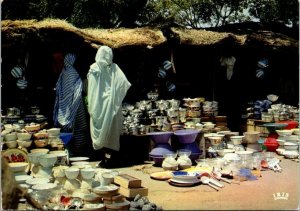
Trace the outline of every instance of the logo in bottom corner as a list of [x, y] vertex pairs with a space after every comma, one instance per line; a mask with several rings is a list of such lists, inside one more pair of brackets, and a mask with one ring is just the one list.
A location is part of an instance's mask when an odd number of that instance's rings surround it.
[[288, 200], [289, 196], [289, 193], [281, 192], [276, 192], [278, 193], [273, 193], [273, 199], [276, 200]]

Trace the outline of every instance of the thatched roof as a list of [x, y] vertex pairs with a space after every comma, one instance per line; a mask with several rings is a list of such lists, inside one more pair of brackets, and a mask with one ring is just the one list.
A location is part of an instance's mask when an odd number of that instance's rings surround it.
[[119, 48], [125, 46], [157, 46], [166, 43], [169, 38], [176, 41], [180, 44], [196, 46], [209, 46], [222, 43], [225, 40], [229, 38], [235, 42], [238, 46], [254, 46], [256, 45], [274, 47], [287, 47], [298, 48], [299, 41], [283, 34], [264, 30], [254, 30], [242, 33], [224, 32], [219, 32], [215, 30], [210, 31], [209, 29], [203, 30], [188, 29], [172, 28], [164, 35], [162, 31], [158, 29], [148, 28], [140, 28], [128, 29], [124, 28], [114, 29], [81, 29], [77, 28], [63, 20], [51, 19], [47, 19], [43, 21], [29, 20], [10, 21], [6, 20], [1, 21], [2, 25], [1, 31], [2, 33], [2, 45], [6, 45], [13, 44], [16, 40], [20, 42], [24, 42], [34, 36], [40, 40], [49, 40], [58, 41], [64, 39], [61, 43], [70, 42], [73, 40], [72, 44], [78, 42], [79, 40], [95, 48], [99, 47], [99, 45], [107, 45], [113, 48]]
[[161, 31], [156, 29], [143, 28], [127, 29], [123, 28], [117, 29], [81, 29], [77, 28], [63, 20], [56, 20], [49, 19], [42, 21], [30, 20], [26, 20], [12, 21], [6, 20], [2, 21], [2, 26], [1, 30], [4, 41], [12, 41], [15, 39], [25, 39], [25, 34], [36, 33], [42, 40], [46, 34], [49, 30], [53, 30], [62, 32], [67, 33], [72, 33], [77, 36], [84, 39], [86, 43], [90, 43], [93, 46], [97, 47], [97, 45], [105, 45], [109, 46], [113, 48], [118, 48], [124, 46], [131, 46], [135, 45], [146, 46], [156, 46], [165, 43], [166, 39]]
[[272, 47], [292, 47], [298, 48], [299, 42], [298, 40], [294, 39], [283, 34], [277, 33], [270, 31], [259, 30], [254, 32], [250, 32], [243, 34], [236, 34], [228, 32], [221, 32], [204, 30], [186, 29], [171, 28], [172, 38], [179, 40], [180, 44], [193, 45], [212, 45], [220, 43], [229, 38], [233, 39], [236, 44], [243, 46], [260, 45]]
[[233, 35], [232, 33], [220, 32], [216, 32], [204, 30], [189, 29], [185, 29], [171, 28], [171, 32], [173, 33], [173, 37], [175, 37], [179, 40], [181, 44], [196, 45], [212, 45], [216, 44], [225, 39], [231, 36], [232, 37], [234, 38], [236, 42], [242, 45], [246, 42], [245, 41], [246, 36], [244, 35]]

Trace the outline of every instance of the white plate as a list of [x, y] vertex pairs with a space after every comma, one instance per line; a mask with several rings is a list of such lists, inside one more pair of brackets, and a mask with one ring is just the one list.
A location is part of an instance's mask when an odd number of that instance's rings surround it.
[[75, 161], [77, 162], [72, 162], [71, 165], [76, 166], [84, 166], [89, 164], [89, 162], [85, 161]]
[[19, 184], [24, 183], [28, 180], [33, 178], [31, 177], [33, 176], [27, 175], [17, 175], [16, 174], [15, 179]]
[[84, 161], [89, 160], [89, 157], [72, 157], [68, 159], [72, 162], [77, 161]]
[[111, 185], [107, 186], [99, 186], [94, 188], [93, 191], [94, 193], [99, 194], [104, 194], [111, 193], [117, 191], [118, 191], [119, 187], [115, 185]]
[[32, 187], [33, 190], [49, 190], [54, 188], [58, 186], [57, 185], [53, 183], [47, 183], [43, 184], [37, 184], [33, 186]]
[[174, 178], [170, 179], [170, 182], [176, 183], [187, 184], [193, 184], [199, 182], [199, 179], [196, 178], [191, 180], [192, 179], [187, 180], [183, 179], [179, 179]]
[[47, 178], [34, 178], [26, 180], [26, 184], [32, 185], [41, 184], [45, 184], [49, 182], [50, 180]]
[[185, 187], [188, 186], [192, 186], [198, 183], [200, 183], [200, 181], [198, 179], [193, 181], [188, 181], [182, 182], [184, 181], [179, 181], [172, 179], [168, 180], [168, 182], [172, 185], [177, 186], [181, 186]]

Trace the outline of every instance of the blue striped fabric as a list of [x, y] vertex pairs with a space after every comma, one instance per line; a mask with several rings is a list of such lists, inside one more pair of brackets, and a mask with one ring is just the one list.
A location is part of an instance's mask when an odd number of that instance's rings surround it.
[[19, 66], [15, 66], [11, 71], [12, 76], [18, 79], [22, 78], [23, 75], [25, 71], [23, 67]]
[[74, 54], [66, 54], [64, 61], [64, 67], [60, 75], [56, 84], [56, 98], [54, 107], [54, 111], [53, 118], [55, 126], [59, 126], [67, 130], [72, 130], [75, 117], [79, 106], [82, 101], [82, 81], [79, 75], [73, 66], [76, 58]]
[[81, 101], [78, 108], [75, 119], [74, 123], [73, 136], [73, 141], [71, 144], [71, 149], [73, 153], [73, 156], [89, 156], [92, 146], [91, 142], [89, 138], [88, 120], [87, 112], [85, 109], [83, 101]]

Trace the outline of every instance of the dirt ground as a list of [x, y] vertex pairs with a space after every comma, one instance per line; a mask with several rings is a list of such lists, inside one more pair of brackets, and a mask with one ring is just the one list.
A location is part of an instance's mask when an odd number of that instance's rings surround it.
[[[299, 210], [299, 203], [300, 199], [299, 188], [299, 163], [288, 159], [282, 158], [280, 165], [283, 169], [281, 173], [268, 170], [262, 172], [262, 177], [254, 181], [245, 181], [238, 184], [230, 184], [224, 183], [224, 187], [217, 191], [206, 185], [201, 184], [190, 187], [178, 187], [170, 185], [167, 181], [163, 181], [155, 180], [150, 178], [150, 173], [161, 170], [163, 170], [150, 164], [118, 169], [120, 171], [142, 179], [142, 186], [149, 188], [148, 197], [150, 201], [162, 206], [164, 210]], [[279, 193], [289, 197], [286, 199], [273, 199]]]

